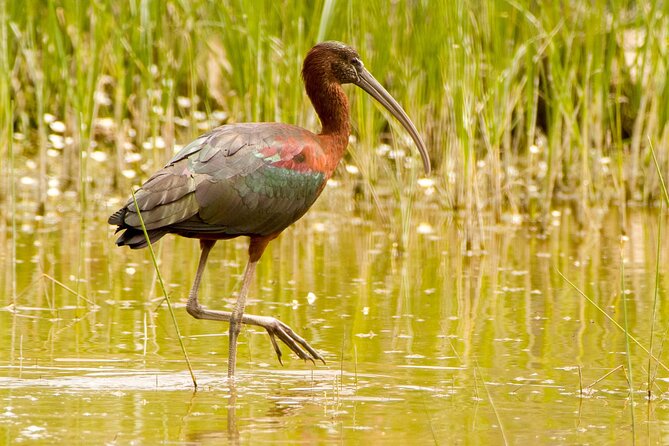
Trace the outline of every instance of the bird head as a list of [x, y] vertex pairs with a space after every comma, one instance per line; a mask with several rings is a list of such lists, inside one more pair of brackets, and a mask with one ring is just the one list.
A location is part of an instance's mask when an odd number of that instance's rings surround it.
[[376, 100], [398, 120], [408, 132], [416, 145], [421, 156], [426, 174], [429, 174], [431, 169], [430, 162], [425, 143], [411, 120], [403, 109], [387, 90], [383, 87], [365, 67], [356, 50], [340, 42], [328, 41], [315, 45], [309, 52], [304, 62], [303, 75], [306, 81], [308, 76], [318, 76], [327, 81], [339, 84], [354, 84], [369, 94]]

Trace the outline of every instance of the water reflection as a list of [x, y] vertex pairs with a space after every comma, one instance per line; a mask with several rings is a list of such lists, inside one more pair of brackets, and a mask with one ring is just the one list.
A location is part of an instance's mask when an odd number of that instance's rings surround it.
[[[115, 249], [112, 234], [100, 216], [69, 213], [31, 223], [32, 231], [16, 234], [16, 295], [9, 272], [0, 278], [6, 296], [0, 316], [0, 427], [7, 442], [35, 440], [62, 441], [214, 444], [280, 441], [292, 444], [347, 442], [448, 444], [468, 438], [481, 443], [500, 443], [503, 434], [513, 442], [585, 443], [632, 440], [624, 334], [558, 276], [560, 270], [616, 321], [622, 322], [622, 296], [627, 297], [629, 330], [644, 346], [649, 343], [655, 281], [657, 214], [637, 212], [628, 215], [628, 239], [622, 244], [617, 212], [601, 218], [601, 230], [588, 231], [574, 224], [569, 212], [555, 213], [556, 224], [544, 235], [523, 225], [484, 227], [480, 252], [468, 252], [456, 219], [431, 209], [415, 209], [403, 253], [396, 247], [404, 227], [397, 225], [388, 233], [380, 221], [355, 217], [340, 219], [322, 209], [342, 208], [331, 194], [323, 205], [276, 241], [260, 264], [247, 311], [274, 315], [293, 327], [325, 355], [328, 365], [312, 365], [286, 355], [286, 367], [278, 366], [265, 331], [245, 327], [240, 339], [239, 375], [233, 388], [226, 378], [227, 329], [219, 323], [192, 320], [183, 307], [197, 262], [197, 242], [168, 237], [157, 246], [162, 271], [175, 304], [179, 323], [201, 388], [193, 392], [170, 320], [156, 287], [156, 278], [145, 252]], [[663, 440], [666, 413], [666, 370], [653, 364], [653, 401], [646, 402], [648, 355], [638, 348], [631, 349], [637, 419], [646, 423], [635, 434], [652, 442]], [[201, 289], [202, 303], [211, 308], [231, 308], [245, 261], [245, 240], [217, 244]], [[667, 330], [667, 309], [660, 304], [655, 323], [656, 335]], [[660, 303], [667, 289], [665, 261], [660, 263]], [[0, 251], [0, 259], [10, 265], [13, 255], [8, 242]], [[625, 261], [625, 292], [621, 292], [621, 248]], [[661, 237], [660, 253], [669, 252], [668, 237]], [[417, 230], [422, 221], [433, 231]]]
[[239, 434], [239, 430], [237, 424], [237, 391], [236, 386], [232, 386], [230, 390], [230, 395], [228, 400], [227, 411], [227, 422], [228, 420], [227, 429], [227, 437], [228, 441], [232, 444], [238, 444], [240, 435]]

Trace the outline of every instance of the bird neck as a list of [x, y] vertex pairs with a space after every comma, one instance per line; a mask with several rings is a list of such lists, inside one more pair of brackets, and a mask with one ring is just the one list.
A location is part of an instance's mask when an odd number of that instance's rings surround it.
[[348, 100], [339, 81], [335, 76], [332, 69], [334, 55], [319, 45], [311, 49], [305, 58], [302, 71], [302, 76], [304, 81], [307, 94], [322, 124], [322, 128], [319, 138], [323, 142], [322, 147], [327, 154], [329, 168], [334, 168], [344, 154], [347, 147], [350, 132], [349, 115], [349, 105]]
[[321, 121], [322, 129], [320, 135], [326, 139], [330, 140], [330, 144], [327, 148], [331, 155], [341, 157], [346, 149], [350, 132], [348, 100], [340, 83], [334, 76], [330, 67], [332, 62], [328, 53], [317, 49], [312, 49], [306, 57], [302, 71], [302, 76], [305, 88], [318, 117]]
[[315, 110], [318, 115], [322, 125], [322, 134], [346, 133], [347, 135], [350, 131], [349, 120], [349, 106], [348, 99], [340, 84], [336, 82], [323, 82], [316, 86], [306, 85], [307, 93]]
[[307, 83], [307, 93], [321, 121], [322, 129], [318, 136], [321, 141], [321, 146], [327, 154], [327, 162], [325, 167], [328, 177], [332, 174], [344, 155], [348, 146], [348, 137], [351, 132], [349, 121], [348, 100], [344, 91], [339, 83], [332, 82], [328, 85], [320, 85], [315, 87]]

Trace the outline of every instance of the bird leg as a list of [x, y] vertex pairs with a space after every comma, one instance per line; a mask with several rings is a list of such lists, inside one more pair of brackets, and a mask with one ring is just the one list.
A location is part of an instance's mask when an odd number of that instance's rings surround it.
[[242, 286], [237, 298], [235, 305], [231, 314], [229, 324], [229, 346], [228, 369], [228, 377], [233, 377], [235, 373], [236, 362], [237, 344], [238, 336], [241, 330], [241, 325], [246, 302], [246, 298], [250, 284], [254, 274], [258, 259], [250, 258], [245, 269]]
[[[243, 307], [241, 307], [242, 312], [238, 311], [236, 326], [237, 336], [239, 332], [239, 323], [258, 326], [264, 328], [268, 333], [279, 362], [283, 364], [281, 359], [282, 353], [276, 341], [276, 336], [293, 351], [300, 359], [313, 361], [317, 359], [325, 363], [323, 357], [287, 325], [273, 317], [252, 315], [243, 313]], [[233, 312], [205, 309], [199, 304], [197, 294], [209, 253], [214, 245], [216, 240], [201, 240], [201, 253], [195, 279], [188, 297], [187, 310], [190, 315], [197, 319], [231, 322], [231, 332], [233, 327], [232, 317]], [[250, 245], [249, 252], [254, 254], [250, 259], [244, 274], [243, 285], [240, 294], [244, 302], [256, 264], [269, 239], [258, 253], [259, 246]], [[232, 355], [229, 359], [229, 375], [234, 373], [234, 366], [230, 367], [234, 362]], [[234, 310], [239, 310], [239, 298]], [[232, 350], [233, 340], [231, 336], [230, 345]], [[234, 348], [236, 356], [236, 344]]]

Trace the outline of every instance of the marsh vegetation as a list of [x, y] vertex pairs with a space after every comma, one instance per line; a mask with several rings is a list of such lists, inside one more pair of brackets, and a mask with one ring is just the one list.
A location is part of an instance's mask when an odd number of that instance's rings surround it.
[[[47, 0], [22, 2], [0, 1], [0, 285], [0, 440], [155, 442], [165, 440], [214, 444], [222, 438], [290, 442], [483, 442], [599, 443], [666, 440], [667, 391], [663, 349], [667, 328], [666, 196], [661, 179], [669, 177], [669, 94], [668, 67], [669, 11], [663, 2], [546, 2], [280, 1], [147, 1]], [[426, 139], [435, 171], [426, 179], [409, 137], [366, 96], [350, 88], [353, 133], [348, 154], [313, 211], [271, 245], [252, 289], [252, 309], [272, 314], [299, 328], [326, 356], [328, 366], [313, 367], [292, 358], [283, 369], [274, 361], [267, 336], [245, 329], [240, 352], [241, 379], [237, 395], [229, 395], [225, 380], [226, 326], [190, 320], [182, 306], [196, 267], [197, 243], [168, 237], [155, 246], [159, 267], [177, 311], [177, 320], [202, 390], [194, 395], [148, 253], [116, 249], [106, 219], [136, 186], [194, 137], [224, 122], [282, 121], [318, 131], [319, 124], [299, 79], [303, 56], [317, 40], [342, 40], [358, 49], [366, 66], [398, 99]], [[201, 291], [204, 305], [223, 309], [232, 303], [245, 260], [244, 239], [218, 245]]]

